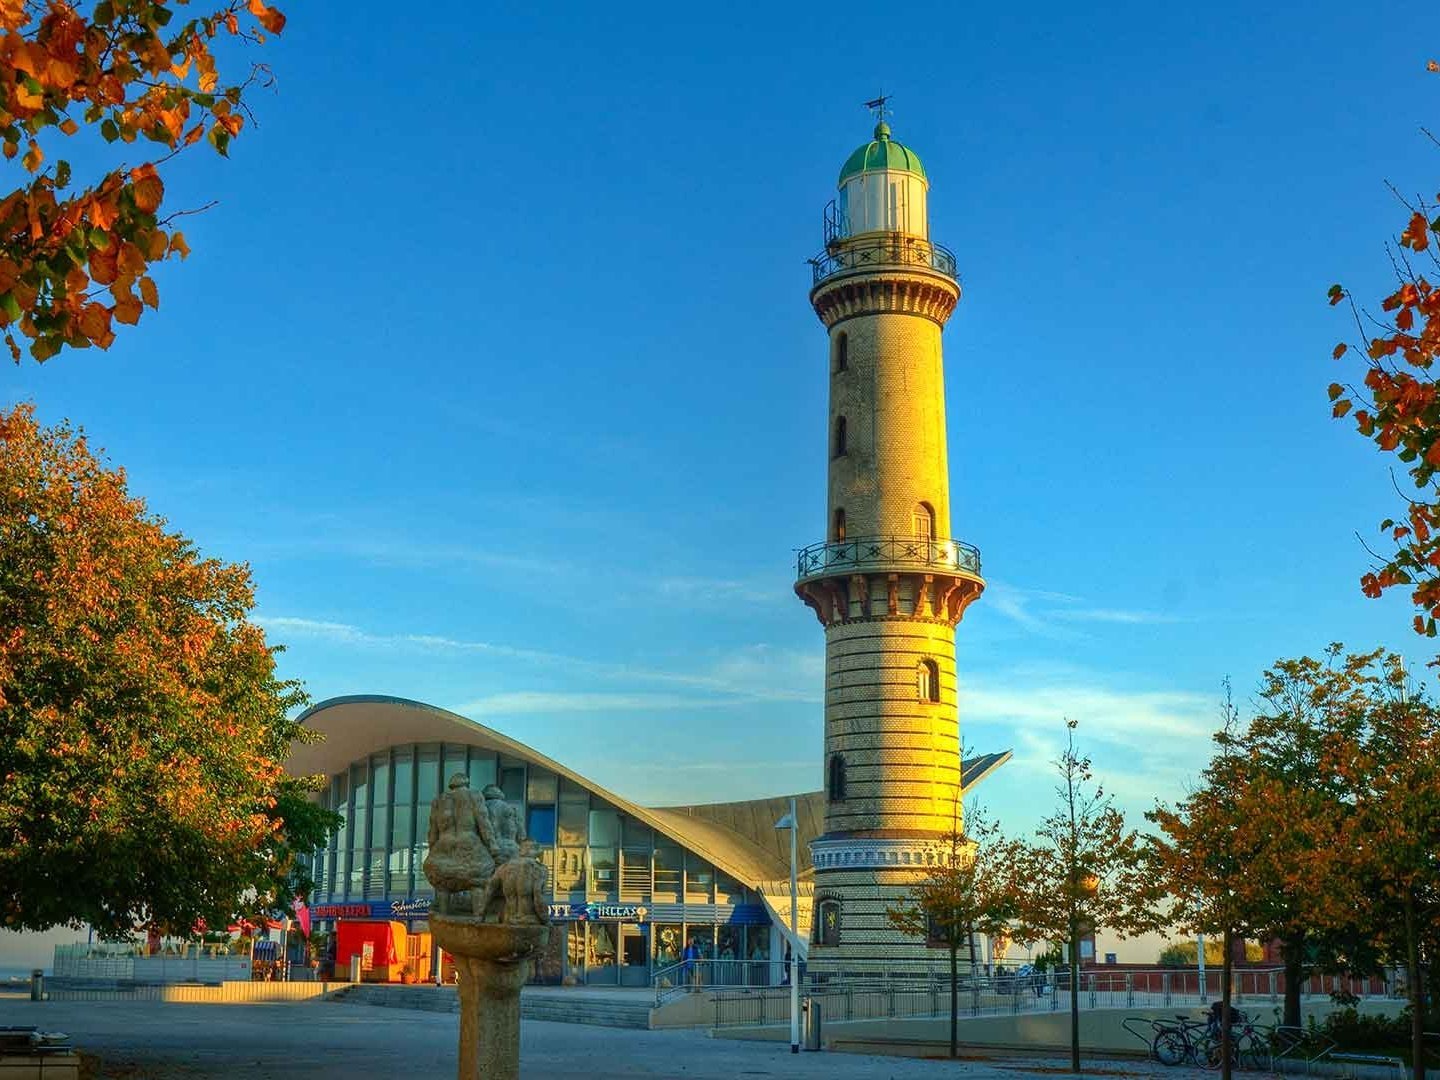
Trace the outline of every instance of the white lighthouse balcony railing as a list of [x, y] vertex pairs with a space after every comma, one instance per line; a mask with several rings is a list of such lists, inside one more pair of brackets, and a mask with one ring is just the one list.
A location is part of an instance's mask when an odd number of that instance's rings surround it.
[[980, 553], [976, 547], [957, 540], [891, 536], [852, 537], [842, 541], [817, 543], [800, 550], [797, 557], [797, 580], [884, 569], [921, 570], [979, 577], [980, 573]]
[[946, 247], [918, 237], [896, 232], [887, 232], [842, 239], [828, 244], [826, 250], [810, 260], [813, 270], [813, 283], [817, 285], [830, 278], [848, 272], [864, 272], [885, 267], [897, 267], [928, 270], [957, 281], [956, 258]]

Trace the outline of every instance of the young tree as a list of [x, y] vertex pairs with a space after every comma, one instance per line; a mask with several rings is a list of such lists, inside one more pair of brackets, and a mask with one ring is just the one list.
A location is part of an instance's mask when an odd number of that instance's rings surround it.
[[[1233, 735], [1238, 725], [1234, 708], [1227, 696], [1224, 727], [1217, 739], [1221, 750], [1205, 769], [1204, 783], [1173, 809], [1160, 804], [1146, 816], [1160, 826], [1165, 838], [1150, 838], [1149, 854], [1155, 880], [1167, 894], [1166, 921], [1189, 933], [1203, 933], [1220, 939], [1222, 945], [1221, 1016], [1230, 1017], [1234, 940], [1250, 929], [1255, 900], [1244, 889], [1249, 860], [1257, 844], [1263, 845], [1263, 831], [1252, 827], [1250, 816], [1259, 808], [1250, 797], [1256, 793], [1244, 783], [1243, 759], [1235, 750]], [[1219, 1057], [1224, 1080], [1230, 1080], [1233, 1062], [1230, 1024], [1222, 1021]]]
[[1065, 941], [1068, 945], [1071, 997], [1071, 1068], [1079, 1073], [1079, 946], [1082, 930], [1105, 927], [1126, 935], [1148, 932], [1162, 924], [1153, 905], [1158, 898], [1145, 871], [1144, 846], [1138, 833], [1126, 827], [1124, 817], [1093, 778], [1091, 760], [1076, 753], [1074, 734], [1077, 722], [1067, 719], [1067, 746], [1057, 762], [1059, 807], [1036, 831], [1037, 843], [1016, 843], [1012, 867], [1015, 886], [1014, 935], [1019, 941]]
[[[165, 189], [159, 172], [167, 161], [203, 139], [222, 155], [245, 122], [244, 90], [265, 73], [256, 66], [244, 82], [222, 87], [213, 46], [222, 34], [257, 43], [284, 28], [285, 16], [260, 0], [231, 0], [207, 14], [176, 23], [175, 16], [190, 0], [97, 0], [87, 18], [70, 0], [0, 0], [0, 154], [19, 163], [28, 178], [9, 194], [0, 191], [0, 329], [15, 361], [22, 357], [16, 331], [30, 340], [30, 355], [42, 362], [66, 346], [108, 348], [115, 336], [114, 323], [136, 324], [145, 306], [159, 307], [158, 288], [147, 272], [151, 263], [188, 251], [183, 234], [171, 228], [176, 213], [161, 217]], [[52, 158], [58, 141], [88, 131], [119, 150], [103, 173], [77, 185], [67, 160]], [[131, 147], [143, 138], [154, 150], [138, 153]]]
[[1379, 679], [1372, 685], [1372, 701], [1363, 738], [1335, 747], [1336, 770], [1353, 783], [1354, 807], [1340, 850], [1353, 862], [1353, 874], [1373, 886], [1370, 899], [1376, 935], [1392, 957], [1404, 963], [1410, 1004], [1412, 1072], [1415, 1080], [1425, 1080], [1426, 967], [1433, 966], [1440, 927], [1440, 711], [1423, 693], [1410, 690], [1398, 656], [1385, 655]]
[[1014, 847], [1002, 839], [996, 826], [973, 809], [967, 816], [963, 832], [959, 822], [958, 798], [951, 830], [937, 848], [929, 877], [911, 889], [904, 903], [886, 912], [890, 923], [905, 934], [942, 942], [948, 951], [950, 974], [950, 1058], [958, 1057], [958, 959], [961, 948], [971, 949], [976, 935], [997, 936], [1005, 932], [1014, 909], [1013, 890], [1009, 876]]
[[0, 914], [6, 927], [35, 929], [87, 921], [102, 934], [124, 934], [143, 924], [187, 934], [200, 920], [223, 926], [239, 913], [280, 909], [310, 886], [295, 857], [318, 849], [339, 819], [308, 801], [309, 785], [282, 772], [292, 741], [310, 734], [288, 716], [306, 700], [298, 684], [276, 678], [274, 651], [247, 617], [254, 601], [248, 568], [206, 559], [127, 491], [124, 473], [106, 468], [79, 434], [64, 426], [42, 430], [27, 405], [0, 415]]

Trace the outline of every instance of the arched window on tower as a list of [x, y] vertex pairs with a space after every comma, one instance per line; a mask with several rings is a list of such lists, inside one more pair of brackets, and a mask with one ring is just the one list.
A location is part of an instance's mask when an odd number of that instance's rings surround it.
[[937, 662], [926, 658], [917, 665], [917, 686], [918, 696], [921, 701], [936, 703], [940, 701], [939, 684], [939, 674]]
[[846, 541], [846, 518], [844, 508], [838, 508], [834, 511], [833, 534], [833, 541], [837, 543]]
[[833, 443], [833, 456], [838, 458], [847, 454], [847, 424], [845, 416], [838, 416], [835, 421]]
[[812, 929], [812, 942], [824, 946], [838, 946], [840, 942], [840, 903], [838, 899], [821, 899], [816, 906]]
[[916, 538], [928, 541], [934, 540], [936, 533], [934, 508], [927, 502], [919, 502], [913, 512], [913, 531]]
[[843, 330], [835, 338], [833, 349], [833, 372], [838, 373], [847, 370], [848, 364], [848, 336]]
[[844, 756], [840, 754], [832, 754], [829, 760], [828, 791], [828, 797], [830, 801], [843, 801], [846, 797], [846, 774]]

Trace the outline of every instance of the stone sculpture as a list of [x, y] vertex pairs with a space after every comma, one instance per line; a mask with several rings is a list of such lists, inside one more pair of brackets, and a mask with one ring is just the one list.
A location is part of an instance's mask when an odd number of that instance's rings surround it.
[[484, 789], [485, 806], [495, 840], [496, 860], [501, 864], [519, 856], [521, 844], [526, 838], [519, 812], [515, 807], [506, 801], [502, 790], [498, 786], [491, 784]]
[[534, 856], [534, 844], [526, 839], [518, 855], [498, 868], [487, 885], [482, 910], [487, 918], [494, 911], [504, 923], [521, 925], [540, 925], [548, 922], [548, 906], [544, 899], [546, 870]]
[[[453, 957], [458, 975], [460, 1004], [458, 1080], [519, 1080], [519, 993], [534, 958], [549, 940], [548, 909], [544, 901], [545, 868], [533, 857], [534, 846], [526, 839], [518, 811], [507, 803], [498, 787], [487, 786], [483, 803], [469, 789], [465, 774], [455, 774], [447, 790], [432, 802], [429, 837], [431, 849], [422, 867], [437, 895], [429, 923], [435, 944]], [[457, 896], [468, 891], [470, 915], [459, 914]]]
[[484, 890], [495, 868], [497, 851], [489, 813], [485, 805], [477, 800], [470, 790], [468, 777], [463, 773], [456, 773], [450, 779], [447, 791], [438, 796], [432, 803], [428, 834], [429, 852], [421, 868], [435, 890], [434, 911], [450, 915], [458, 894], [469, 893], [472, 914], [480, 914]]

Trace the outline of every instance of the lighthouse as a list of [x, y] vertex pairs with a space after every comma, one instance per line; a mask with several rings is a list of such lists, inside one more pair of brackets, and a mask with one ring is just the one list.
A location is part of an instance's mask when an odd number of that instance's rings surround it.
[[824, 249], [814, 260], [810, 302], [827, 332], [827, 506], [824, 539], [799, 551], [795, 591], [817, 616], [826, 636], [824, 719], [825, 830], [811, 845], [815, 881], [809, 968], [816, 974], [869, 974], [928, 967], [933, 948], [893, 928], [886, 916], [927, 873], [950, 833], [962, 829], [955, 630], [965, 610], [984, 590], [978, 549], [954, 537], [948, 475], [942, 331], [962, 295], [953, 254], [929, 237], [927, 174], [916, 152], [895, 139], [882, 114], [871, 139], [851, 154], [840, 171], [837, 196], [824, 210]]

